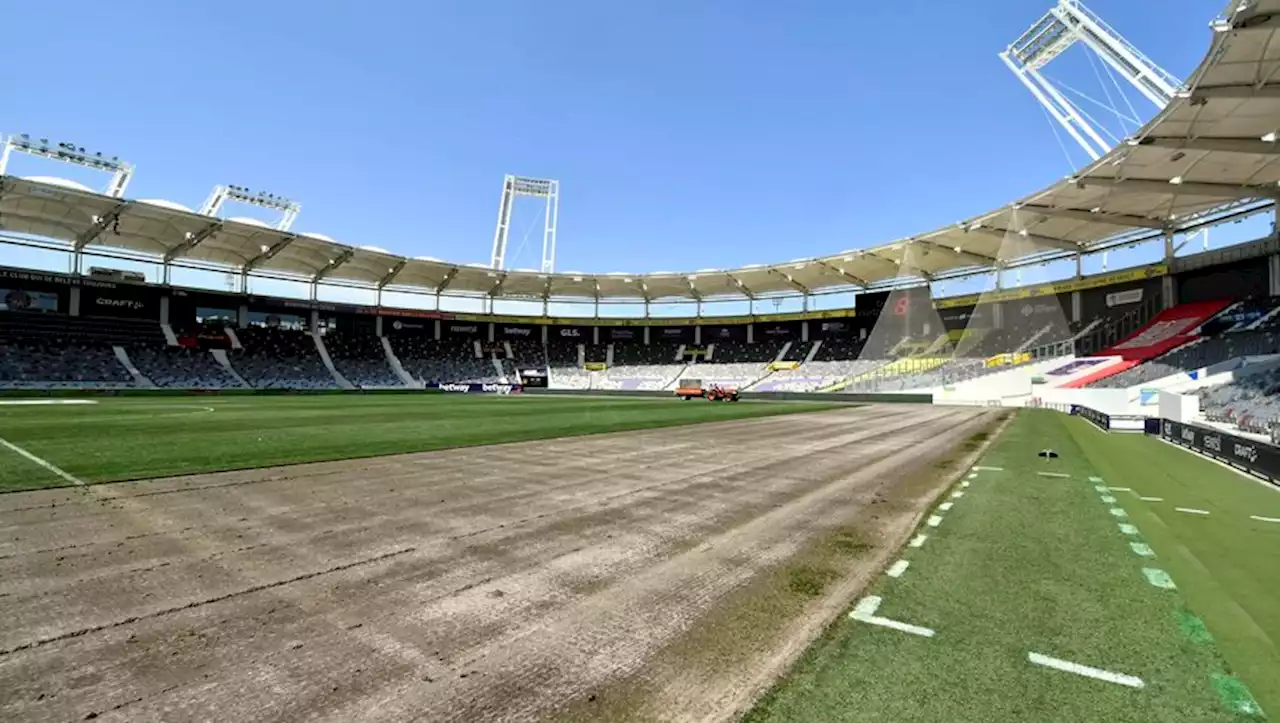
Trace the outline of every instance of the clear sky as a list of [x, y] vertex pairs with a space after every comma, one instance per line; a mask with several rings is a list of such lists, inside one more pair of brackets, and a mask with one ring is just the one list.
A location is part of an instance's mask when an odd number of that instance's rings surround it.
[[[341, 241], [463, 262], [487, 262], [503, 173], [557, 178], [562, 184], [558, 269], [594, 272], [684, 270], [786, 260], [880, 243], [947, 224], [1000, 205], [1068, 174], [1071, 169], [1042, 111], [996, 55], [1047, 9], [1051, 0], [924, 0], [890, 3], [855, 0], [656, 0], [645, 3], [503, 0], [388, 2], [49, 0], [12, 4], [3, 11], [6, 76], [0, 126], [120, 155], [138, 166], [129, 197], [164, 198], [197, 208], [215, 183], [231, 183], [286, 195], [304, 204], [294, 230], [327, 234]], [[1224, 0], [1093, 0], [1089, 6], [1175, 76], [1184, 77], [1199, 63]], [[525, 200], [513, 224], [509, 267], [537, 267], [540, 239], [534, 216], [535, 201]], [[1079, 88], [1094, 82], [1087, 65], [1064, 62], [1062, 73]], [[29, 160], [11, 170], [23, 174], [55, 170]], [[1135, 104], [1145, 119], [1155, 110]]]

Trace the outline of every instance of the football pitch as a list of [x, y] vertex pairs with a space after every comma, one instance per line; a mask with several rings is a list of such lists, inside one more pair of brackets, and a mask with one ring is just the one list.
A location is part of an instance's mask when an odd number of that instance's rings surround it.
[[[1145, 722], [1260, 720], [1280, 709], [1280, 523], [1280, 492], [1151, 437], [1103, 433], [1082, 420], [1050, 412], [1024, 411], [962, 481], [945, 494], [898, 558], [745, 719], [754, 723], [817, 721], [940, 721], [998, 723], [1005, 721]], [[1055, 460], [1037, 456], [1046, 447], [1059, 453]]]
[[[356, 458], [768, 416], [827, 409], [837, 405], [814, 403], [714, 403], [660, 399], [422, 394], [339, 395], [107, 397], [80, 400], [0, 399], [0, 438], [10, 443], [0, 450], [0, 492], [73, 484], [67, 476], [88, 483]], [[13, 447], [66, 472], [66, 477], [39, 464]]]

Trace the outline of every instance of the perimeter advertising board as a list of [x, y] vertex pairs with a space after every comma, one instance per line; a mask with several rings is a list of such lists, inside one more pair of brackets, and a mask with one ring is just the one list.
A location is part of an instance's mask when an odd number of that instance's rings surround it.
[[663, 326], [651, 330], [651, 342], [686, 343], [694, 343], [694, 327], [676, 326]]
[[644, 329], [632, 327], [606, 327], [601, 330], [602, 339], [608, 341], [626, 341], [643, 340]]
[[475, 322], [451, 321], [447, 322], [442, 322], [442, 336], [469, 338], [478, 337], [485, 332], [485, 325]]
[[756, 324], [754, 331], [754, 338], [756, 342], [779, 341], [793, 341], [801, 338], [801, 328], [799, 323], [792, 322], [790, 323], [778, 323]]
[[583, 326], [555, 325], [550, 328], [549, 340], [557, 340], [569, 342], [590, 344], [593, 343], [592, 327]]
[[1167, 420], [1161, 420], [1160, 434], [1163, 439], [1219, 461], [1280, 486], [1280, 449], [1272, 445], [1207, 428]]
[[522, 385], [514, 384], [486, 383], [438, 383], [427, 387], [436, 389], [441, 392], [450, 393], [480, 393], [505, 395], [506, 394], [517, 394], [522, 392]]
[[383, 321], [383, 333], [391, 335], [434, 335], [435, 322], [433, 320], [417, 318], [404, 318], [398, 317], [385, 317]]
[[87, 317], [109, 317], [159, 320], [159, 291], [152, 288], [119, 284], [114, 289], [82, 288], [80, 300], [80, 315]]
[[496, 339], [516, 341], [522, 340], [541, 341], [541, 332], [539, 328], [527, 325], [504, 324], [495, 324], [495, 329], [494, 333]]

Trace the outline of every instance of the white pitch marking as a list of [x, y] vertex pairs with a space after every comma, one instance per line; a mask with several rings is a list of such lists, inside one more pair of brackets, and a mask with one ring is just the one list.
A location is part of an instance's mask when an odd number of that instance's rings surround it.
[[77, 486], [84, 486], [84, 482], [52, 464], [34, 455], [22, 448], [0, 437], [0, 444], [32, 462], [44, 468], [65, 480]]
[[1132, 488], [1124, 487], [1109, 487], [1108, 489], [1111, 491], [1116, 491], [1133, 492]]
[[1175, 510], [1178, 511], [1191, 514], [1204, 515], [1208, 515], [1211, 513], [1205, 510], [1190, 508], [1175, 507]]
[[1141, 496], [1138, 498], [1142, 501], [1151, 502], [1160, 502], [1164, 501], [1164, 498], [1156, 497]]
[[918, 548], [922, 546], [928, 538], [928, 535], [924, 534], [919, 534], [912, 539], [909, 543], [909, 547]]
[[1000, 467], [980, 466], [976, 466], [971, 469], [982, 471], [1004, 471], [1004, 468]]
[[1122, 508], [1114, 507], [1109, 510], [1112, 515], [1119, 518], [1127, 518], [1128, 516], [1126, 511]]
[[1091, 476], [1088, 479], [1090, 482], [1101, 483], [1105, 481], [1100, 477], [1095, 476]]
[[939, 505], [938, 509], [944, 512], [949, 511], [953, 507], [954, 503], [950, 502], [946, 502]]
[[893, 564], [886, 572], [887, 575], [894, 578], [900, 577], [908, 568], [910, 564], [910, 561], [900, 559]]
[[1095, 488], [1096, 491], [1104, 493], [1110, 490], [1109, 489], [1109, 488], [1103, 485], [1096, 485]]
[[1118, 500], [1113, 496], [1103, 496], [1100, 498], [1103, 503], [1110, 504], [1115, 504]]
[[1056, 478], [1069, 478], [1070, 475], [1064, 473], [1046, 472], [1041, 471], [1036, 473], [1040, 476]]
[[956, 499], [962, 498], [964, 495], [964, 491], [954, 491], [950, 496], [951, 498]]
[[966, 480], [966, 481], [961, 482], [960, 486], [963, 488], [967, 488], [970, 486], [970, 482]]
[[1124, 674], [1112, 672], [1046, 656], [1032, 652], [1028, 654], [1028, 660], [1033, 663], [1055, 669], [1134, 688], [1143, 688], [1145, 684], [1140, 678]]
[[931, 629], [877, 616], [870, 617], [860, 617], [855, 619], [865, 623], [889, 628], [924, 637], [934, 637], [935, 631]]
[[882, 596], [867, 596], [858, 602], [855, 606], [854, 610], [850, 613], [850, 617], [857, 619], [873, 616], [882, 602]]
[[1274, 523], [1280, 523], [1280, 518], [1262, 517], [1264, 516], [1251, 515], [1250, 518], [1254, 520], [1265, 522]]
[[942, 521], [942, 517], [938, 515], [934, 515], [928, 518], [927, 523], [930, 527], [938, 527]]
[[1121, 523], [1123, 524], [1119, 524], [1119, 528], [1122, 533], [1128, 535], [1138, 535], [1139, 531], [1137, 527], [1133, 525], [1129, 524], [1125, 524]]

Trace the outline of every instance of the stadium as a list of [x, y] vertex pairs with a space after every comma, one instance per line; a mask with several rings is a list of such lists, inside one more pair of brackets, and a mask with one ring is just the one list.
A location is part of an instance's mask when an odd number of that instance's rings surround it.
[[[201, 207], [125, 196], [135, 167], [77, 146], [21, 134], [5, 137], [0, 164], [0, 245], [57, 255], [66, 270], [0, 265], [0, 719], [18, 721], [917, 721], [1250, 721], [1280, 714], [1280, 247], [1274, 218], [1280, 187], [1280, 0], [1234, 0], [1212, 23], [1204, 58], [1185, 80], [1174, 79], [1076, 0], [1061, 0], [1000, 56], [1052, 119], [1092, 159], [1067, 178], [983, 214], [886, 244], [782, 262], [682, 272], [587, 273], [556, 271], [560, 181], [515, 175], [504, 177], [490, 264], [456, 263], [291, 231], [302, 206], [284, 196], [219, 184]], [[1114, 144], [1041, 70], [1078, 43], [1159, 110]], [[507, 268], [517, 200], [540, 206], [541, 268]], [[12, 170], [31, 158], [109, 177], [104, 187]], [[1234, 245], [1196, 251], [1190, 242], [1213, 229], [1260, 222], [1261, 232]], [[1135, 248], [1158, 249], [1158, 261], [1111, 269], [1107, 260]], [[279, 215], [275, 224], [223, 213], [229, 203]], [[1040, 283], [1009, 283], [1047, 267], [1069, 271]]]

